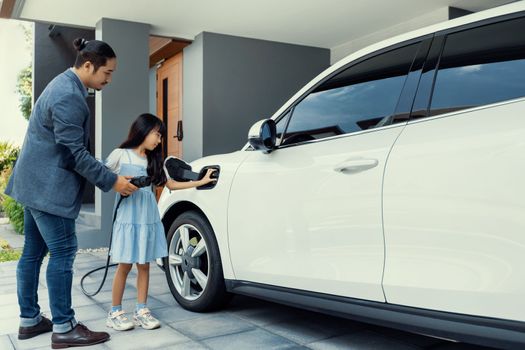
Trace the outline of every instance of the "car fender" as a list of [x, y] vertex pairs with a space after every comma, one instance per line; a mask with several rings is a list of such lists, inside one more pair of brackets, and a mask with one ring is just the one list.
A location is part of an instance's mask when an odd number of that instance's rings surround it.
[[224, 278], [229, 279], [235, 279], [234, 270], [231, 263], [228, 240], [227, 222], [228, 220], [228, 204], [230, 189], [239, 166], [248, 155], [250, 151], [240, 151], [232, 153], [201, 158], [191, 164], [193, 171], [200, 171], [201, 168], [207, 165], [219, 165], [221, 170], [217, 184], [214, 188], [207, 190], [198, 190], [194, 188], [181, 190], [174, 190], [172, 191], [165, 187], [160, 197], [158, 204], [160, 216], [163, 221], [167, 234], [168, 230], [176, 216], [172, 217], [176, 208], [186, 208], [195, 207], [202, 212], [209, 222], [215, 234], [221, 256]]

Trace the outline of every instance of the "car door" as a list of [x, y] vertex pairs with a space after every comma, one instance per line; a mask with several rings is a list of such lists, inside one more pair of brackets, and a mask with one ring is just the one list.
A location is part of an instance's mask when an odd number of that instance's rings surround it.
[[424, 52], [419, 41], [369, 56], [330, 76], [299, 99], [277, 121], [279, 147], [271, 153], [253, 151], [240, 166], [233, 181], [228, 206], [228, 232], [232, 263], [237, 280], [372, 300], [385, 301], [381, 285], [384, 262], [384, 247], [381, 206], [381, 193], [384, 165], [391, 147], [408, 119], [407, 102], [413, 98], [417, 77], [408, 74], [417, 52]]
[[[524, 321], [525, 296], [525, 186], [523, 181], [525, 164], [525, 18], [514, 15], [510, 18], [494, 20], [446, 33], [437, 42], [444, 45], [438, 67], [424, 70], [420, 90], [429, 95], [417, 99], [426, 103], [414, 107], [414, 119], [409, 122], [394, 145], [386, 167], [384, 186], [384, 221], [386, 252], [384, 287], [387, 301], [391, 303], [458, 313]], [[435, 65], [437, 60], [428, 60]]]

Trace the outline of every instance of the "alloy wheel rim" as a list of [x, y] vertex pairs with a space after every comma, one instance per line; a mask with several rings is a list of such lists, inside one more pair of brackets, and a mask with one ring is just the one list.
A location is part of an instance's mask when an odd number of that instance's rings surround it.
[[183, 224], [177, 228], [169, 243], [168, 254], [168, 264], [170, 271], [170, 277], [179, 295], [186, 300], [191, 301], [198, 299], [206, 289], [210, 269], [208, 248], [202, 234], [195, 226], [188, 224]]

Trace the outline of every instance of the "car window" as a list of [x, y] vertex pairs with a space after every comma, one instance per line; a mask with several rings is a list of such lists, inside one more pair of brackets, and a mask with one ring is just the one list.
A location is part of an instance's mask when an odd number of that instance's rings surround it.
[[463, 31], [447, 35], [435, 82], [430, 111], [430, 115], [434, 115], [493, 103], [525, 96], [525, 18], [519, 18]]
[[276, 122], [276, 145], [279, 145], [282, 140], [282, 137], [290, 115], [291, 113], [289, 110], [287, 113]]
[[419, 43], [416, 43], [375, 56], [348, 68], [328, 80], [315, 89], [294, 107], [285, 135], [282, 145], [286, 145], [359, 131], [375, 127], [383, 119], [389, 117], [393, 114]]

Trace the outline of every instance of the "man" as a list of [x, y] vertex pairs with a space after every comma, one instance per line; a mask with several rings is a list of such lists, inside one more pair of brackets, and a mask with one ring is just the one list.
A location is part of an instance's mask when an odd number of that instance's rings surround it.
[[[129, 178], [116, 175], [91, 156], [88, 150], [90, 112], [86, 102], [87, 88], [100, 90], [111, 82], [111, 77], [116, 68], [116, 55], [108, 44], [95, 40], [75, 39], [74, 44], [78, 52], [75, 65], [51, 81], [35, 103], [22, 149], [5, 192], [25, 206], [24, 219], [25, 244], [22, 255], [17, 267], [17, 290], [20, 313], [19, 339], [27, 339], [52, 330], [52, 348], [60, 348], [91, 345], [108, 341], [109, 334], [102, 332], [93, 332], [75, 320], [74, 312], [71, 306], [72, 269], [77, 247], [75, 224], [80, 208], [86, 179], [104, 191], [112, 189], [126, 196], [138, 189], [129, 182]], [[41, 315], [37, 292], [41, 262], [49, 250], [50, 256], [46, 274], [52, 318], [52, 322]]]

